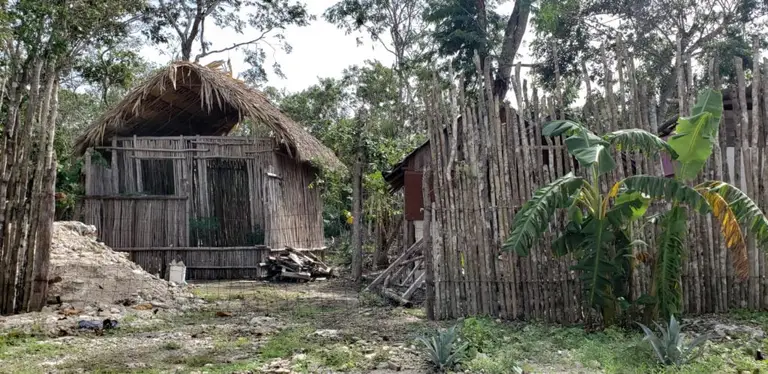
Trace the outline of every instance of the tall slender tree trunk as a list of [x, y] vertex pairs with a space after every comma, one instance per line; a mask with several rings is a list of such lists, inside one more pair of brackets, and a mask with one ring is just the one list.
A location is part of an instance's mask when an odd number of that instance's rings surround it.
[[359, 113], [356, 122], [356, 151], [355, 160], [352, 173], [352, 192], [353, 196], [352, 207], [353, 222], [352, 239], [352, 276], [355, 281], [360, 281], [362, 277], [363, 267], [363, 225], [364, 221], [363, 216], [363, 188], [362, 184], [364, 159], [363, 142], [364, 121]]
[[363, 257], [363, 225], [362, 202], [362, 152], [358, 150], [352, 174], [353, 205], [352, 210], [353, 219], [352, 240], [352, 275], [355, 281], [359, 281], [362, 277]]
[[45, 304], [47, 296], [48, 270], [54, 211], [55, 161], [53, 146], [58, 105], [58, 68], [55, 60], [45, 60], [39, 57], [30, 57], [23, 66], [16, 60], [18, 71], [13, 76], [8, 94], [7, 123], [3, 133], [3, 142], [6, 146], [0, 154], [0, 247], [0, 314], [7, 314], [40, 310]]

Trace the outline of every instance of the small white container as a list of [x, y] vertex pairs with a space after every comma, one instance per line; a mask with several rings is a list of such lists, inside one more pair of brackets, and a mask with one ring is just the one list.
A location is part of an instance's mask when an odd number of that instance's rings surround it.
[[186, 267], [183, 262], [179, 261], [180, 262], [172, 261], [169, 265], [169, 281], [177, 284], [182, 285], [186, 284]]

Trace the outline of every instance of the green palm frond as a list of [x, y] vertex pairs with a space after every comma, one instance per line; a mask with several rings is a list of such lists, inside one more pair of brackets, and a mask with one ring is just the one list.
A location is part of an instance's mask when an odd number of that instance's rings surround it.
[[615, 249], [614, 264], [616, 269], [616, 273], [613, 277], [613, 295], [616, 297], [622, 297], [629, 300], [629, 288], [633, 256], [632, 249], [633, 242], [625, 230], [618, 229], [614, 229], [614, 238], [613, 246]]
[[693, 188], [677, 180], [669, 178], [643, 175], [639, 175], [626, 178], [620, 182], [623, 185], [630, 191], [634, 191], [644, 193], [650, 198], [655, 200], [662, 199], [672, 202], [677, 202], [687, 205], [703, 214], [709, 212], [709, 208], [706, 200]]
[[582, 225], [572, 220], [566, 227], [564, 232], [556, 239], [552, 243], [552, 248], [554, 255], [560, 257], [580, 250], [584, 241], [584, 235], [582, 232]]
[[768, 249], [768, 220], [755, 202], [741, 190], [730, 184], [720, 181], [709, 181], [700, 186], [720, 195], [726, 203], [735, 216], [736, 220], [751, 234], [756, 238], [760, 247]]
[[559, 136], [564, 134], [568, 135], [572, 135], [575, 133], [581, 133], [582, 131], [586, 131], [586, 128], [582, 125], [574, 121], [568, 120], [557, 120], [547, 123], [542, 129], [542, 135], [549, 137], [554, 137]]
[[534, 195], [521, 209], [515, 216], [512, 222], [512, 232], [503, 245], [503, 249], [507, 251], [514, 251], [521, 256], [527, 256], [529, 250], [549, 225], [551, 217], [557, 208], [565, 208], [567, 203], [571, 198], [585, 183], [584, 178], [576, 177], [572, 172], [537, 190]]
[[584, 301], [592, 307], [599, 308], [606, 305], [606, 301], [613, 298], [612, 294], [613, 276], [617, 270], [611, 255], [611, 247], [615, 238], [607, 219], [591, 219], [583, 228], [584, 237], [582, 246], [584, 253], [579, 262], [571, 269], [579, 271], [584, 293]]
[[677, 155], [670, 145], [665, 141], [657, 136], [647, 131], [640, 129], [626, 129], [608, 133], [602, 137], [619, 151], [639, 151], [652, 156], [657, 156], [662, 151], [668, 152], [675, 159]]
[[661, 316], [665, 318], [681, 313], [682, 293], [680, 281], [684, 251], [683, 243], [687, 232], [687, 216], [685, 208], [675, 204], [672, 209], [664, 214], [661, 223], [662, 231], [658, 241], [658, 250], [655, 273], [656, 277], [654, 281], [657, 303]]
[[676, 177], [685, 180], [693, 180], [703, 168], [706, 161], [712, 154], [714, 142], [717, 135], [719, 123], [722, 116], [723, 109], [722, 94], [718, 91], [709, 89], [701, 92], [693, 109], [691, 117], [682, 117], [678, 119], [678, 123], [673, 136], [669, 138], [668, 143], [677, 153], [676, 172]]

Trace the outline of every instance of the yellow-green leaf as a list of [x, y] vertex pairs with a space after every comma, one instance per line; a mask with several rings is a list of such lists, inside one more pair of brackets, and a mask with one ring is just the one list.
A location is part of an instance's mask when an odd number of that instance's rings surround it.
[[677, 155], [676, 173], [677, 177], [683, 180], [692, 180], [697, 176], [712, 153], [714, 141], [716, 140], [719, 124], [722, 114], [722, 94], [715, 90], [704, 90], [700, 95], [690, 117], [679, 117], [675, 133], [667, 142]]

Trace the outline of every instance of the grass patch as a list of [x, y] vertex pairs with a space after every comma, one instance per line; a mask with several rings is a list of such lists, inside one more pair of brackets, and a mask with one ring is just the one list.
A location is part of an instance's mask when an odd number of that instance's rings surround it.
[[[307, 357], [296, 364], [299, 370], [302, 366], [306, 371], [311, 367], [320, 367], [333, 370], [344, 371], [360, 367], [367, 360], [358, 347], [352, 344], [347, 345], [339, 341], [333, 341], [313, 334], [314, 330], [308, 327], [286, 328], [270, 338], [259, 350], [259, 357], [261, 361], [268, 362], [274, 359], [282, 358], [286, 359], [291, 358], [298, 354], [303, 354]], [[371, 360], [375, 363], [387, 360], [389, 356], [384, 352], [380, 352]]]
[[422, 308], [404, 308], [403, 311], [404, 314], [408, 315], [422, 319], [427, 319], [426, 310]]
[[252, 342], [248, 338], [244, 337], [239, 337], [235, 338], [228, 336], [214, 340], [214, 349], [218, 351], [225, 351], [238, 350], [243, 349], [252, 345]]
[[364, 356], [358, 351], [354, 350], [348, 346], [338, 344], [334, 344], [327, 348], [321, 348], [314, 352], [311, 352], [311, 356], [317, 357], [322, 365], [330, 369], [339, 370], [349, 370], [357, 367], [360, 362], [364, 361]]
[[200, 368], [205, 366], [209, 364], [213, 364], [218, 362], [214, 354], [212, 353], [205, 353], [201, 354], [198, 354], [186, 357], [183, 359], [182, 363], [186, 366], [193, 368]]
[[[595, 333], [587, 333], [577, 327], [558, 327], [539, 324], [505, 324], [482, 318], [468, 318], [463, 323], [461, 333], [463, 339], [470, 343], [470, 353], [465, 366], [473, 373], [495, 374], [508, 373], [511, 367], [517, 365], [534, 372], [579, 370], [598, 371], [606, 373], [676, 373], [685, 374], [748, 371], [766, 372], [768, 365], [763, 361], [754, 360], [754, 350], [745, 349], [743, 342], [707, 343], [702, 356], [687, 365], [665, 368], [658, 365], [648, 343], [643, 341], [640, 332], [611, 329]], [[763, 352], [768, 352], [768, 339], [762, 343]]]
[[64, 346], [51, 343], [43, 340], [33, 335], [15, 331], [11, 331], [0, 335], [0, 359], [9, 358], [20, 358], [32, 356], [40, 356], [45, 357], [50, 356], [54, 356], [65, 350]]
[[293, 292], [273, 287], [250, 283], [243, 284], [233, 283], [205, 283], [192, 290], [193, 295], [208, 302], [225, 301], [241, 300], [265, 302], [274, 302], [297, 299], [302, 295], [297, 292]]
[[42, 368], [38, 367], [36, 363], [44, 361], [52, 358], [61, 357], [70, 352], [74, 352], [76, 348], [69, 346], [55, 343], [33, 335], [15, 331], [11, 331], [6, 333], [0, 334], [0, 360], [3, 362], [0, 365], [0, 373], [17, 373], [21, 374], [45, 372]]
[[313, 346], [313, 339], [309, 336], [313, 330], [306, 328], [289, 328], [281, 331], [269, 339], [260, 349], [260, 356], [265, 360], [280, 358], [286, 358], [291, 356], [295, 353], [303, 353]]
[[[742, 323], [761, 327], [763, 330], [768, 332], [768, 313], [762, 312], [753, 311], [745, 310], [737, 310], [730, 313], [731, 319]], [[686, 324], [683, 320], [682, 325]]]
[[377, 293], [372, 292], [364, 290], [360, 292], [358, 297], [359, 301], [359, 305], [362, 307], [384, 307], [389, 306], [389, 302]]

